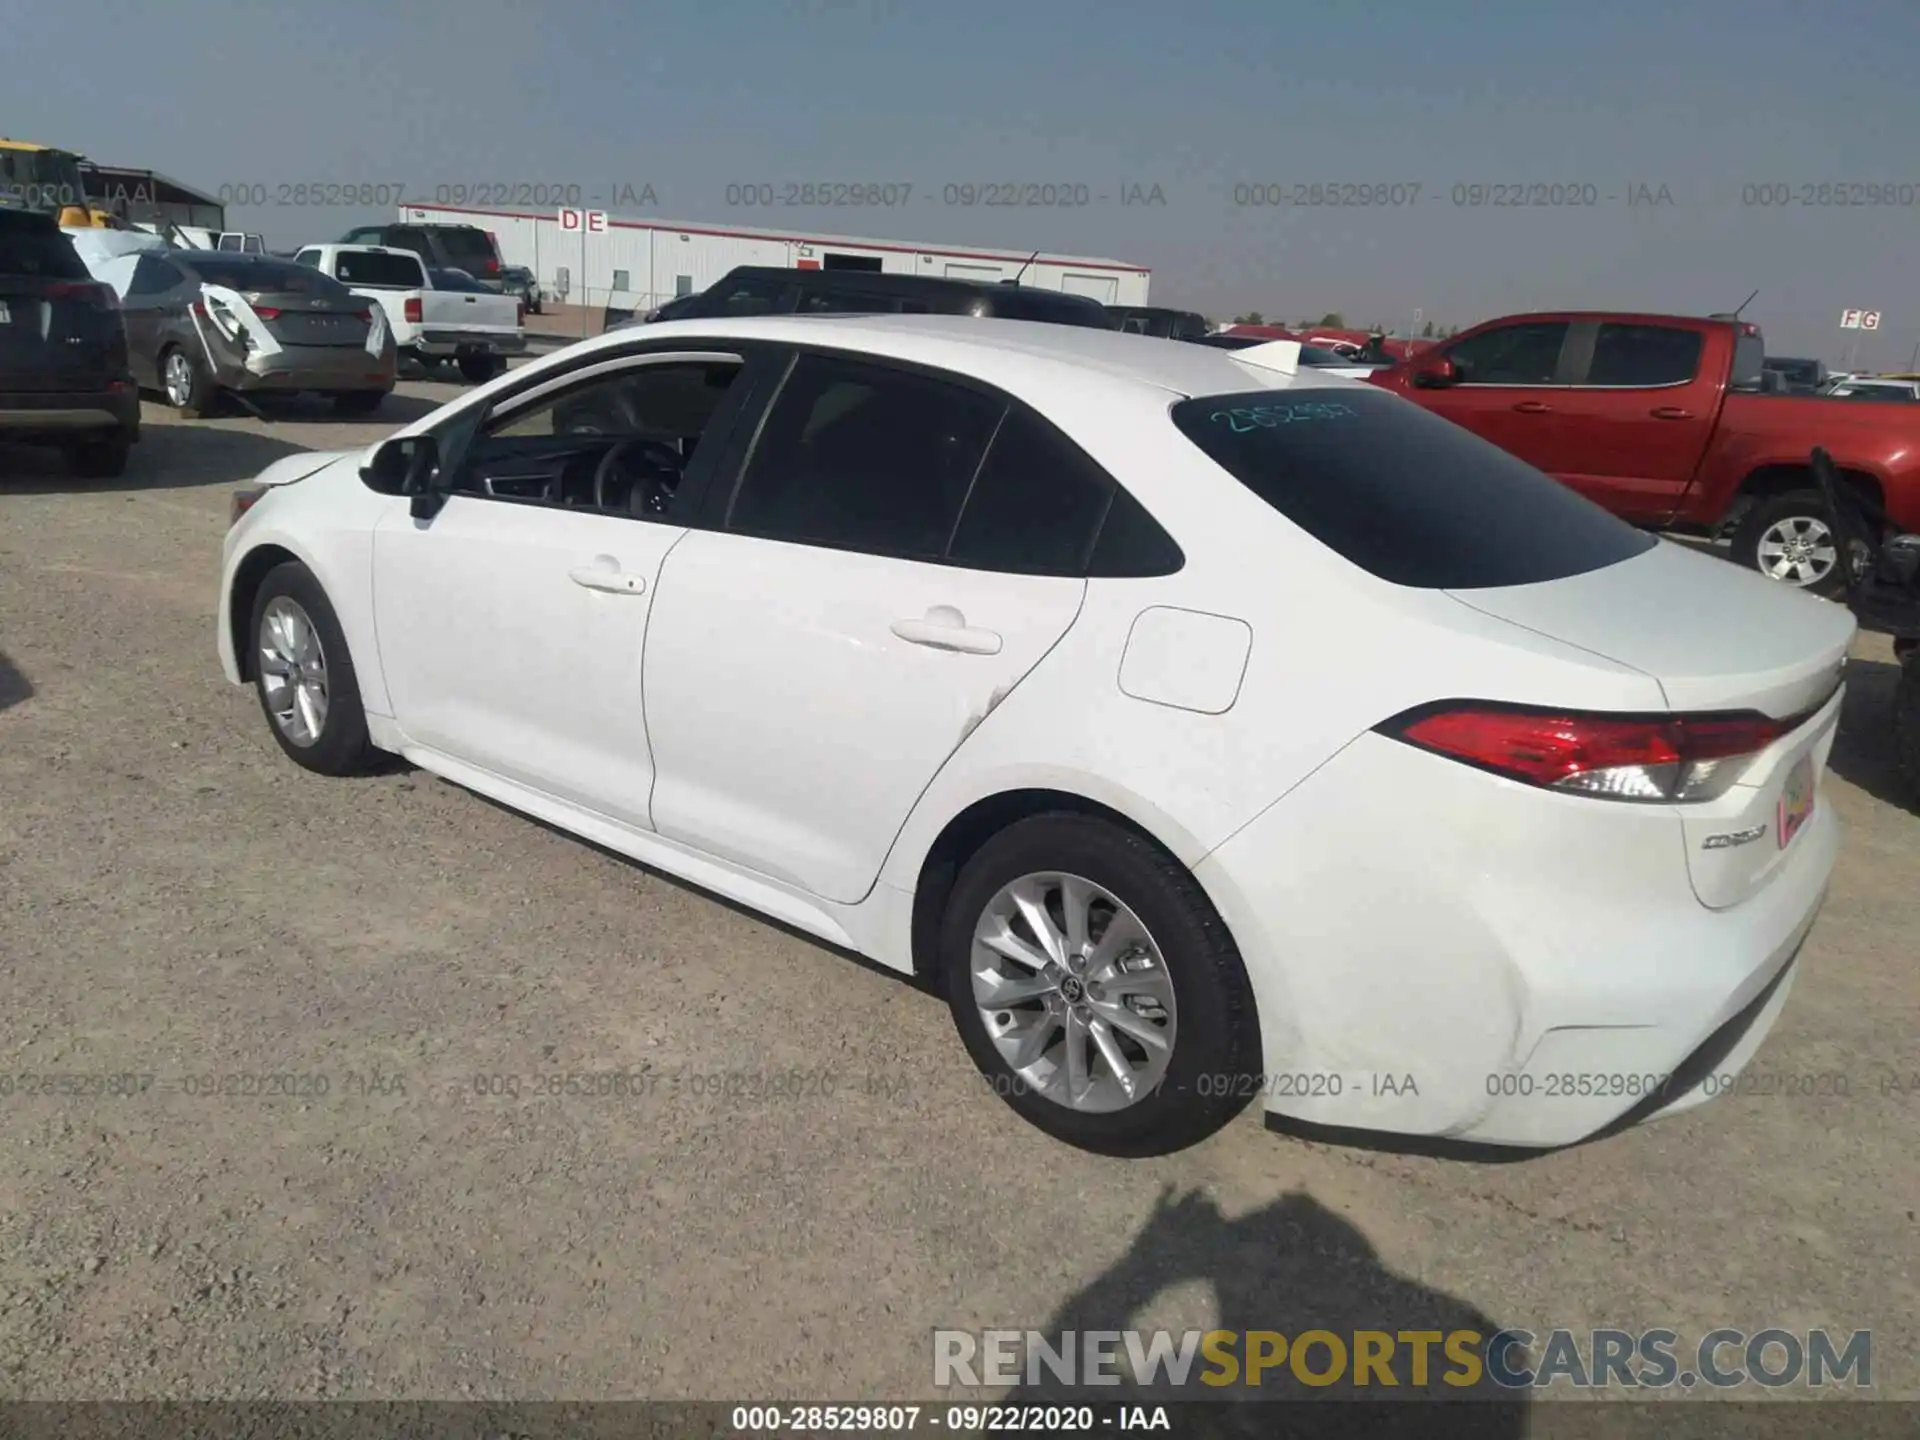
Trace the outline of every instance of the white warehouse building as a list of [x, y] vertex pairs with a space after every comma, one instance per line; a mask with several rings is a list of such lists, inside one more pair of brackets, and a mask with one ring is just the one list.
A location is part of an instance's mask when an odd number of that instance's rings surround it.
[[861, 269], [992, 282], [1019, 277], [1023, 286], [1084, 295], [1107, 304], [1146, 305], [1150, 269], [1109, 259], [1041, 254], [1029, 264], [1029, 252], [837, 236], [801, 230], [752, 229], [611, 216], [604, 232], [561, 231], [558, 213], [410, 204], [399, 206], [400, 223], [473, 224], [495, 235], [504, 264], [527, 267], [545, 295], [559, 294], [563, 279], [569, 304], [642, 311], [680, 295], [701, 292], [737, 266]]

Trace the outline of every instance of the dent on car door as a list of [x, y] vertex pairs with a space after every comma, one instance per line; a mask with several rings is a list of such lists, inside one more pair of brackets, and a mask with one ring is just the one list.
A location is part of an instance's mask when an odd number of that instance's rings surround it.
[[1028, 565], [1024, 574], [959, 563], [979, 535], [1006, 534], [984, 507], [1021, 463], [1013, 431], [997, 430], [1008, 407], [1003, 398], [939, 378], [845, 358], [803, 355], [783, 381], [730, 495], [720, 496], [715, 528], [691, 531], [666, 559], [646, 646], [647, 713], [657, 772], [652, 811], [660, 834], [830, 900], [852, 903], [866, 895], [914, 802], [955, 749], [1024, 678], [1073, 623], [1085, 592], [1084, 564]]
[[[498, 402], [452, 464], [455, 489], [437, 515], [421, 521], [397, 503], [375, 537], [376, 625], [395, 719], [411, 745], [633, 828], [646, 829], [653, 771], [642, 707], [642, 649], [663, 558], [680, 538], [711, 460], [701, 449], [708, 432], [729, 423], [728, 403], [743, 370], [738, 356], [680, 351], [615, 360], [518, 392]], [[586, 412], [622, 418], [580, 431], [569, 423]]]

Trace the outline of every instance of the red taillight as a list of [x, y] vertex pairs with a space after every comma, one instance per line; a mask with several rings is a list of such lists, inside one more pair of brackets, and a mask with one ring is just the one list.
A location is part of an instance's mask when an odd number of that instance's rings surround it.
[[416, 325], [423, 323], [423, 310], [421, 297], [410, 297], [404, 301], [404, 318], [407, 323]]
[[1529, 784], [1605, 798], [1657, 802], [1706, 800], [1725, 793], [1751, 760], [1779, 738], [1802, 726], [1817, 710], [1784, 721], [1749, 712], [1679, 716], [1625, 716], [1545, 712], [1470, 701], [1424, 708], [1380, 727], [1383, 732], [1426, 750]]
[[64, 299], [80, 301], [97, 310], [114, 310], [120, 308], [117, 294], [110, 286], [94, 282], [56, 281], [48, 284], [45, 293], [49, 299]]
[[196, 299], [191, 305], [191, 313], [201, 319], [209, 319], [208, 312], [203, 300]]
[[526, 307], [523, 301], [517, 304], [516, 311], [516, 325], [523, 326], [526, 314]]
[[279, 307], [256, 306], [252, 309], [256, 315], [263, 320], [271, 321], [279, 318], [283, 312]]

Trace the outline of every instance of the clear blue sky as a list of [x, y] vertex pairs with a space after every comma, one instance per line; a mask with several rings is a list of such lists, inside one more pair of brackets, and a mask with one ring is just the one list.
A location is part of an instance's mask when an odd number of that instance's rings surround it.
[[[1729, 310], [1752, 291], [1773, 352], [1843, 356], [1842, 308], [1880, 308], [1884, 329], [1861, 340], [1859, 363], [1903, 367], [1920, 336], [1919, 0], [1661, 0], [1472, 0], [1446, 5], [1391, 0], [791, 0], [582, 0], [531, 5], [350, 0], [294, 6], [251, 0], [19, 3], [8, 17], [0, 130], [211, 188], [308, 182], [405, 185], [414, 198], [451, 184], [579, 184], [588, 195], [651, 185], [665, 217], [1100, 255], [1151, 265], [1156, 303], [1293, 318], [1338, 309], [1350, 322], [1406, 324], [1415, 310], [1452, 325], [1529, 307]], [[907, 208], [749, 211], [726, 205], [729, 183], [910, 182]], [[1234, 188], [1243, 183], [1418, 183], [1420, 201], [1405, 208], [1279, 210], [1235, 206]], [[1082, 183], [1108, 203], [1054, 210], [945, 206], [947, 183]], [[1452, 203], [1455, 184], [1591, 184], [1602, 199], [1594, 208], [1473, 208]], [[392, 212], [233, 207], [228, 219], [286, 246]], [[1743, 186], [1906, 185], [1907, 206], [1743, 205]], [[1160, 187], [1165, 206], [1121, 206], [1131, 185]], [[1630, 187], [1643, 184], [1672, 204], [1629, 206]]]

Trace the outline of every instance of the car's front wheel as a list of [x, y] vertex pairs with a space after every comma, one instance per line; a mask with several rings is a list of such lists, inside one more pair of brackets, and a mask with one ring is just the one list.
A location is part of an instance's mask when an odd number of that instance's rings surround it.
[[377, 768], [381, 757], [370, 741], [353, 663], [336, 614], [316, 577], [302, 563], [286, 562], [267, 573], [254, 597], [249, 634], [253, 647], [250, 662], [260, 703], [276, 741], [288, 756], [306, 769], [332, 776], [363, 774]]
[[1223, 921], [1187, 869], [1144, 837], [1098, 817], [1061, 812], [1020, 820], [976, 852], [959, 876], [944, 915], [940, 953], [949, 1004], [969, 1054], [992, 1089], [1035, 1126], [1079, 1148], [1120, 1157], [1163, 1154], [1198, 1143], [1224, 1125], [1255, 1092], [1260, 1050], [1254, 1003], [1242, 962]]

